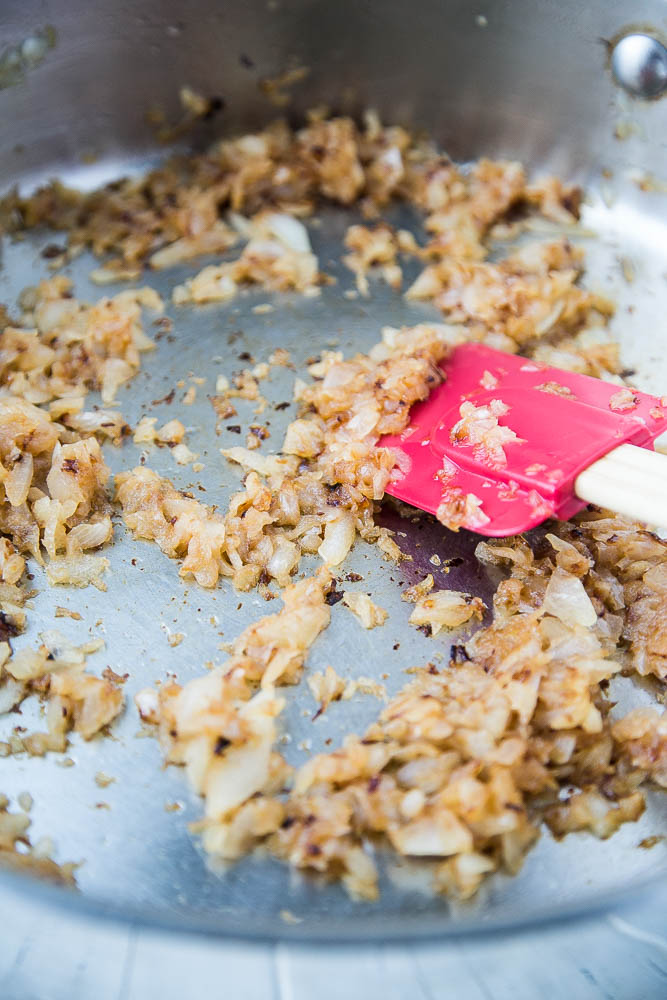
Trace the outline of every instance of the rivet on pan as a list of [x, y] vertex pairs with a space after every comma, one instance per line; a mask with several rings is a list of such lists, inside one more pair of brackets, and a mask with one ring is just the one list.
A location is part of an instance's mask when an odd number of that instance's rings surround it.
[[657, 39], [642, 33], [632, 33], [621, 38], [614, 46], [611, 57], [611, 69], [616, 82], [633, 96], [645, 99], [657, 98], [667, 91], [667, 48]]

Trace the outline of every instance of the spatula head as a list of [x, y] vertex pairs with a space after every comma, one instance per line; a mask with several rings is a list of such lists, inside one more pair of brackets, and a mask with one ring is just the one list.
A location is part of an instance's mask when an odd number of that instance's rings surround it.
[[[397, 468], [386, 492], [414, 506], [434, 514], [457, 498], [469, 498], [461, 526], [488, 536], [500, 537], [521, 533], [552, 517], [567, 519], [585, 506], [574, 494], [574, 481], [585, 468], [624, 442], [650, 448], [655, 438], [667, 430], [667, 409], [658, 398], [641, 392], [630, 392], [617, 385], [544, 365], [473, 343], [456, 347], [442, 367], [446, 381], [432, 392], [427, 400], [413, 408], [410, 425], [401, 435], [383, 437], [379, 445], [397, 449]], [[503, 443], [499, 462], [480, 453], [480, 448], [451, 432], [461, 419], [461, 405], [466, 402], [489, 409], [492, 421], [495, 410], [499, 426], [511, 429], [518, 439]]]

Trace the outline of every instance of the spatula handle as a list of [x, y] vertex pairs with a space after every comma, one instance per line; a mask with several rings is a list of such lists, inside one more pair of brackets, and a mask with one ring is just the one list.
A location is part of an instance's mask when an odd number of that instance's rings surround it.
[[667, 456], [648, 449], [624, 443], [594, 463], [577, 477], [574, 486], [575, 495], [583, 501], [612, 510], [617, 513], [653, 526], [667, 526]]

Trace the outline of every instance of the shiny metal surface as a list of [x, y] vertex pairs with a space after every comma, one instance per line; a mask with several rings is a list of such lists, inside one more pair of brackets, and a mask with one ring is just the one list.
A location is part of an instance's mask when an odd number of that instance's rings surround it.
[[667, 89], [667, 48], [657, 39], [645, 34], [634, 33], [625, 36], [615, 44], [611, 58], [612, 71], [617, 82], [633, 96], [645, 99], [651, 99], [661, 96]]
[[[409, 8], [400, 0], [203, 0], [138, 0], [132, 4], [98, 0], [2, 0], [3, 47], [17, 47], [50, 24], [56, 32], [56, 44], [19, 85], [0, 91], [0, 177], [7, 181], [48, 175], [57, 169], [71, 170], [84, 154], [97, 154], [103, 162], [115, 156], [140, 155], [155, 148], [155, 129], [146, 119], [147, 110], [161, 108], [170, 122], [179, 120], [178, 88], [184, 84], [224, 100], [225, 108], [191, 137], [202, 143], [222, 129], [247, 129], [277, 113], [257, 85], [260, 79], [277, 75], [293, 64], [308, 68], [308, 76], [293, 88], [289, 112], [297, 115], [320, 101], [340, 110], [360, 111], [371, 104], [387, 119], [426, 127], [455, 157], [507, 155], [584, 179], [603, 166], [613, 169], [625, 161], [625, 150], [613, 139], [613, 129], [626, 101], [605, 70], [608, 42], [631, 29], [628, 18], [653, 26], [658, 37], [667, 27], [663, 0], [645, 0], [630, 11], [625, 0], [581, 4], [573, 0], [488, 0], [473, 6], [466, 0], [417, 0]], [[646, 144], [647, 168], [664, 152], [665, 109], [660, 102], [638, 110]]]
[[[612, 326], [640, 386], [657, 393], [667, 388], [664, 336], [667, 212], [659, 181], [664, 181], [665, 102], [632, 107], [605, 71], [605, 48], [597, 39], [620, 31], [624, 5], [612, 2], [582, 11], [574, 3], [485, 3], [486, 28], [479, 26], [468, 3], [418, 3], [408, 23], [401, 2], [326, 5], [316, 2], [193, 4], [147, 2], [129, 9], [95, 0], [85, 5], [28, 3], [4, 5], [12, 46], [44, 22], [56, 27], [57, 45], [20, 83], [0, 91], [0, 180], [4, 187], [57, 173], [87, 187], [141, 165], [155, 143], [143, 115], [159, 100], [176, 120], [175, 94], [182, 82], [227, 98], [226, 111], [212, 128], [248, 128], [275, 113], [256, 88], [257, 77], [281, 71], [290, 57], [312, 68], [307, 84], [295, 90], [295, 112], [324, 98], [342, 107], [378, 106], [387, 117], [426, 125], [460, 158], [506, 153], [587, 181], [591, 192], [583, 223], [600, 237], [586, 240], [590, 285], [609, 291], [620, 305]], [[423, 872], [385, 858], [380, 905], [352, 903], [339, 887], [322, 887], [267, 858], [251, 858], [225, 872], [212, 872], [186, 827], [200, 812], [179, 770], [164, 770], [155, 741], [137, 737], [139, 722], [131, 705], [110, 739], [72, 746], [73, 767], [63, 768], [57, 758], [3, 760], [0, 790], [13, 796], [26, 789], [34, 796], [34, 833], [55, 838], [61, 859], [81, 859], [80, 897], [66, 897], [69, 904], [173, 926], [255, 936], [382, 938], [453, 933], [526, 923], [592, 908], [667, 873], [666, 845], [640, 850], [639, 841], [666, 829], [667, 798], [654, 795], [644, 816], [604, 844], [581, 834], [558, 844], [543, 835], [518, 879], [495, 878], [469, 906], [454, 906], [425, 892]], [[173, 309], [174, 336], [162, 338], [135, 381], [118, 395], [122, 411], [131, 423], [152, 408], [157, 416], [179, 416], [190, 428], [189, 443], [206, 467], [199, 475], [174, 464], [167, 449], [149, 454], [147, 464], [213, 503], [223, 504], [240, 479], [217, 451], [239, 439], [227, 431], [217, 438], [207, 398], [219, 373], [231, 374], [244, 351], [261, 361], [277, 346], [288, 347], [297, 363], [334, 341], [345, 352], [371, 346], [382, 324], [414, 323], [435, 314], [376, 285], [368, 301], [344, 299], [353, 277], [340, 266], [343, 234], [353, 215], [326, 211], [308, 228], [323, 269], [339, 279], [316, 300], [282, 296], [271, 313], [252, 312], [268, 296], [255, 292], [226, 307]], [[275, 605], [221, 587], [211, 593], [178, 581], [177, 567], [153, 546], [128, 539], [118, 525], [107, 593], [42, 589], [40, 572], [29, 630], [16, 644], [32, 643], [41, 629], [56, 626], [78, 642], [100, 633], [108, 645], [90, 664], [129, 673], [127, 695], [172, 671], [185, 681], [225, 655], [218, 647]], [[360, 544], [346, 566], [391, 614], [385, 627], [365, 634], [341, 606], [333, 607], [332, 625], [312, 649], [309, 670], [332, 663], [342, 675], [382, 674], [390, 694], [405, 683], [404, 668], [448, 653], [448, 641], [430, 640], [406, 626], [409, 609], [400, 602], [400, 583], [433, 570], [431, 553], [464, 560], [438, 583], [489, 597], [494, 585], [472, 558], [474, 539], [431, 525], [401, 521], [387, 509], [386, 518], [415, 560], [397, 569]], [[313, 699], [304, 686], [288, 692], [286, 756], [296, 763], [306, 758], [300, 743], [310, 739], [313, 752], [368, 724], [379, 704], [369, 696], [333, 706], [315, 723]], [[37, 235], [3, 247], [0, 300], [12, 303], [20, 289], [47, 274], [39, 250], [53, 235]], [[150, 406], [189, 374], [206, 378], [192, 407], [162, 405]], [[101, 292], [87, 281], [92, 261], [81, 256], [70, 267], [78, 297], [93, 299]], [[292, 372], [274, 370], [266, 394], [274, 404], [291, 398]], [[132, 443], [105, 452], [114, 472], [137, 463], [141, 452]], [[149, 276], [165, 297], [195, 266]], [[269, 448], [276, 447], [290, 412], [271, 411]], [[53, 618], [57, 603], [82, 612], [83, 622]], [[619, 700], [644, 697], [623, 680], [615, 688]], [[117, 780], [102, 790], [93, 779], [100, 770]], [[183, 644], [170, 648], [168, 631], [185, 632]], [[20, 723], [29, 727], [38, 721], [26, 704]], [[619, 121], [629, 123], [623, 142], [613, 136]], [[89, 166], [80, 157], [92, 151], [98, 158]], [[647, 19], [664, 8], [648, 3]], [[284, 909], [302, 922], [284, 923]], [[213, 134], [203, 128], [194, 142]]]

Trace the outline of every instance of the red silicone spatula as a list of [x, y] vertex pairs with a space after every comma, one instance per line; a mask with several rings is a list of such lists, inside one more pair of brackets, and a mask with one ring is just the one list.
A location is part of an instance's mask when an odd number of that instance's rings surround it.
[[476, 344], [465, 344], [455, 348], [443, 367], [445, 381], [422, 403], [413, 408], [410, 426], [400, 435], [381, 438], [380, 445], [397, 449], [397, 466], [387, 492], [409, 504], [435, 514], [452, 527], [465, 527], [484, 535], [502, 537], [526, 531], [550, 517], [569, 518], [590, 502], [652, 525], [667, 523], [667, 457], [653, 451], [653, 440], [667, 430], [667, 407], [656, 397], [510, 355]]

